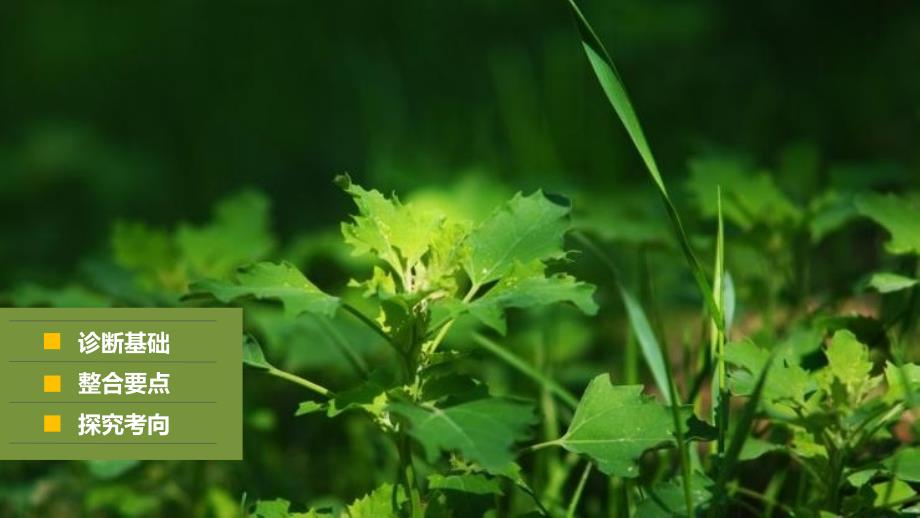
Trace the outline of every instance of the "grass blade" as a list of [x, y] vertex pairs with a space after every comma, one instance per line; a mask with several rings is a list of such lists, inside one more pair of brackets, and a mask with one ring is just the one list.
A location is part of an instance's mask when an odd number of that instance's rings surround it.
[[667, 404], [671, 404], [671, 392], [668, 388], [668, 373], [661, 347], [649, 323], [641, 304], [623, 284], [620, 277], [620, 272], [616, 265], [593, 241], [581, 232], [572, 232], [573, 237], [579, 241], [605, 265], [610, 272], [622, 299], [633, 334], [638, 342], [643, 356], [658, 389]]
[[616, 264], [589, 238], [581, 232], [575, 232], [571, 234], [590, 251], [607, 267], [611, 274], [624, 304], [633, 334], [638, 342], [644, 358], [651, 372], [657, 387], [668, 406], [672, 401], [669, 386], [668, 370], [665, 365], [662, 348], [653, 332], [646, 315], [641, 305], [632, 294], [623, 284]]
[[627, 131], [661, 196], [678, 242], [684, 254], [708, 311], [721, 326], [722, 320], [719, 309], [714, 300], [708, 279], [690, 244], [678, 212], [670, 197], [640, 123], [611, 57], [574, 0], [566, 1], [575, 18], [584, 51], [602, 89]]
[[570, 503], [567, 509], [566, 518], [574, 518], [580, 500], [589, 475], [590, 475], [592, 468], [592, 463], [589, 461], [583, 471]]
[[680, 398], [677, 392], [670, 363], [664, 356], [664, 351], [651, 328], [640, 305], [622, 283], [619, 271], [615, 264], [597, 245], [581, 232], [574, 232], [573, 235], [609, 269], [626, 307], [631, 325], [658, 387], [671, 411], [673, 420], [683, 478], [683, 486], [686, 508], [692, 517], [693, 504], [690, 483], [690, 459], [689, 450], [684, 439], [682, 417], [680, 413]]
[[[729, 396], [726, 384], [726, 374], [724, 356], [725, 339], [724, 328], [724, 321], [721, 326], [713, 315], [710, 326], [711, 356], [715, 362], [715, 370], [713, 374], [713, 395], [712, 402], [714, 423], [718, 431], [717, 450], [720, 454], [724, 453], [727, 429], [729, 424]], [[725, 294], [723, 286], [724, 274], [724, 228], [723, 221], [721, 187], [717, 191], [717, 212], [718, 220], [713, 287], [713, 295], [720, 315], [725, 315]]]

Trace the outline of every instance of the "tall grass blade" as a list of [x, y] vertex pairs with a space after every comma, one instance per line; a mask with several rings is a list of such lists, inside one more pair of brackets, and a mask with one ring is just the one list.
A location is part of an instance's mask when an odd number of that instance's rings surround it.
[[682, 417], [680, 411], [681, 404], [670, 363], [664, 356], [664, 351], [656, 338], [640, 305], [623, 284], [617, 266], [597, 245], [581, 232], [571, 234], [590, 251], [608, 268], [621, 295], [632, 327], [658, 387], [671, 411], [673, 420], [683, 478], [683, 486], [686, 508], [691, 516], [693, 508], [692, 493], [690, 485], [690, 459], [688, 447], [684, 439]]
[[[725, 337], [724, 332], [725, 326], [718, 323], [714, 315], [711, 320], [710, 330], [711, 344], [711, 355], [715, 362], [712, 384], [713, 390], [712, 394], [713, 420], [718, 430], [717, 449], [718, 453], [724, 453], [727, 428], [729, 423], [729, 409], [728, 402], [729, 396], [726, 385], [726, 374], [724, 356]], [[725, 295], [723, 286], [724, 274], [724, 227], [723, 222], [721, 190], [720, 186], [717, 190], [717, 217], [718, 221], [713, 286], [713, 294], [720, 315], [725, 315]]]
[[672, 405], [669, 377], [663, 354], [663, 349], [659, 343], [652, 329], [645, 312], [641, 305], [628, 289], [622, 283], [618, 267], [593, 241], [581, 232], [574, 232], [572, 235], [597, 257], [609, 270], [625, 307], [632, 332], [639, 345], [646, 363], [650, 370], [656, 385], [663, 398], [668, 405]]
[[579, 503], [589, 475], [593, 465], [589, 460], [586, 464], [572, 498], [566, 512], [566, 518], [574, 518]]
[[585, 53], [596, 76], [608, 100], [621, 120], [645, 165], [663, 200], [675, 234], [691, 270], [707, 309], [721, 325], [722, 319], [719, 315], [719, 309], [715, 303], [707, 277], [690, 244], [678, 212], [670, 197], [653, 155], [622, 81], [608, 52], [584, 16], [574, 0], [568, 0], [568, 4], [575, 18]]

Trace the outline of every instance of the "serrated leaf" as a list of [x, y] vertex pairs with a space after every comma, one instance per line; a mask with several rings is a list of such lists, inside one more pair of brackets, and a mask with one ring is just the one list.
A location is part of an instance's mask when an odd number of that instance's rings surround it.
[[503, 334], [506, 333], [505, 308], [528, 308], [564, 302], [569, 302], [585, 313], [591, 315], [596, 314], [598, 307], [593, 298], [595, 286], [577, 280], [572, 276], [560, 273], [546, 276], [544, 265], [538, 261], [534, 261], [527, 265], [516, 263], [511, 271], [485, 294], [468, 305], [469, 312], [487, 325]]
[[474, 285], [480, 286], [499, 279], [509, 273], [516, 263], [529, 263], [564, 257], [563, 238], [569, 227], [570, 205], [556, 203], [545, 196], [541, 190], [527, 196], [516, 194], [507, 204], [496, 211], [471, 232], [468, 239], [468, 254], [463, 263], [464, 269]]
[[883, 227], [890, 233], [890, 239], [886, 244], [887, 250], [893, 254], [920, 254], [920, 209], [902, 198], [892, 195], [870, 194], [859, 197], [856, 201], [856, 205], [861, 214], [870, 218]]
[[[436, 213], [419, 210], [410, 205], [403, 205], [396, 197], [388, 198], [376, 190], [367, 190], [353, 183], [346, 177], [340, 177], [336, 179], [345, 191], [352, 196], [358, 209], [358, 214], [352, 217], [352, 223], [342, 223], [342, 232], [346, 242], [354, 247], [354, 255], [361, 255], [372, 252], [389, 264], [399, 276], [404, 276], [409, 269], [417, 265], [435, 238], [444, 218]], [[411, 282], [404, 278], [404, 282]]]
[[480, 495], [502, 495], [503, 493], [498, 480], [481, 474], [472, 474], [450, 475], [445, 476], [438, 474], [433, 474], [428, 476], [428, 485], [429, 489], [434, 489], [456, 491]]
[[[346, 513], [349, 518], [395, 518], [400, 516], [398, 510], [393, 510], [393, 498], [394, 486], [388, 483], [384, 483], [373, 491], [355, 501], [347, 507]], [[404, 492], [401, 486], [396, 489], [396, 502], [399, 507], [406, 501]]]
[[878, 272], [872, 274], [866, 284], [870, 288], [874, 289], [881, 293], [889, 293], [899, 291], [910, 288], [916, 285], [920, 280], [898, 274], [887, 272]]
[[[824, 351], [829, 363], [828, 368], [833, 375], [846, 389], [850, 402], [857, 403], [865, 394], [879, 383], [880, 377], [873, 378], [869, 376], [873, 366], [869, 358], [869, 352], [867, 347], [858, 341], [853, 333], [847, 330], [840, 330], [834, 333], [830, 346]], [[832, 387], [828, 387], [828, 391], [832, 392]]]
[[[807, 371], [796, 364], [791, 349], [784, 357], [777, 358], [771, 367], [770, 382], [763, 389], [762, 401], [769, 405], [780, 403], [795, 405], [804, 405], [806, 395], [816, 389], [816, 384]], [[735, 394], [741, 396], [750, 395], [760, 374], [767, 365], [771, 354], [749, 341], [729, 343], [725, 348], [725, 361], [742, 369], [730, 373], [730, 386]]]
[[643, 395], [643, 385], [630, 385], [614, 386], [606, 373], [594, 378], [588, 386], [578, 405], [568, 431], [557, 442], [567, 450], [590, 457], [605, 474], [632, 478], [639, 475], [638, 460], [645, 451], [673, 443], [673, 419], [668, 408], [658, 403], [653, 398]]
[[536, 421], [532, 406], [504, 398], [488, 398], [466, 402], [442, 409], [431, 405], [419, 406], [401, 402], [391, 403], [388, 408], [406, 419], [409, 424], [408, 433], [422, 445], [429, 460], [435, 460], [441, 450], [458, 451], [468, 460], [479, 464], [484, 468], [493, 472], [504, 468], [513, 461], [514, 456], [511, 449], [513, 444], [530, 436], [530, 428]]
[[209, 280], [194, 283], [190, 288], [191, 295], [210, 294], [223, 303], [230, 303], [244, 297], [252, 297], [262, 300], [274, 300], [282, 302], [287, 316], [293, 317], [306, 312], [329, 316], [334, 314], [339, 305], [339, 299], [323, 292], [311, 282], [294, 266], [286, 262], [278, 263], [262, 262], [238, 270], [232, 282]]

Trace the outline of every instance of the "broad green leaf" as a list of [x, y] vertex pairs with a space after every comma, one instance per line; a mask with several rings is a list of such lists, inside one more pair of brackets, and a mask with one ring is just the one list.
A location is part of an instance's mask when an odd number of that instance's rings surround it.
[[471, 401], [441, 409], [431, 405], [419, 406], [401, 402], [391, 403], [388, 408], [406, 419], [409, 424], [408, 433], [422, 445], [429, 460], [436, 460], [440, 450], [459, 451], [466, 460], [475, 462], [491, 472], [501, 470], [514, 460], [512, 449], [513, 444], [530, 436], [529, 428], [536, 422], [531, 405], [501, 398], [490, 398]]
[[883, 464], [890, 472], [903, 481], [915, 483], [920, 483], [920, 447], [907, 447], [900, 450], [894, 455], [885, 460]]
[[590, 457], [605, 474], [632, 478], [639, 475], [638, 460], [645, 451], [673, 443], [674, 422], [668, 408], [643, 395], [643, 385], [614, 386], [606, 373], [593, 378], [580, 401], [568, 430], [557, 442], [567, 450]]
[[834, 333], [830, 346], [825, 351], [828, 360], [830, 373], [846, 388], [851, 403], [855, 403], [861, 400], [864, 394], [879, 384], [880, 378], [874, 378], [869, 375], [872, 369], [873, 365], [869, 358], [869, 352], [867, 347], [858, 341], [853, 333], [847, 330], [840, 330]]
[[202, 294], [211, 294], [221, 302], [230, 303], [242, 297], [253, 297], [261, 300], [265, 299], [280, 301], [283, 305], [288, 316], [293, 317], [306, 312], [330, 316], [334, 314], [339, 305], [339, 299], [323, 292], [312, 283], [294, 266], [286, 262], [278, 263], [263, 262], [238, 270], [232, 282], [209, 280], [194, 283], [190, 288], [191, 295]]
[[429, 489], [433, 489], [457, 491], [480, 495], [502, 495], [503, 493], [498, 480], [481, 474], [472, 474], [450, 475], [445, 476], [438, 474], [433, 474], [428, 476], [428, 485]]
[[804, 428], [796, 426], [789, 426], [793, 431], [793, 440], [791, 444], [793, 451], [802, 458], [814, 458], [818, 457], [827, 458], [828, 454], [825, 446], [819, 443], [813, 434]]
[[565, 204], [556, 203], [545, 196], [540, 190], [528, 196], [517, 194], [504, 206], [498, 209], [470, 233], [468, 240], [468, 254], [463, 263], [464, 269], [474, 285], [479, 286], [500, 279], [511, 271], [516, 263], [529, 264], [536, 261], [564, 258], [563, 239], [569, 227], [570, 206], [566, 200]]
[[516, 263], [511, 271], [485, 294], [468, 305], [468, 310], [485, 324], [504, 334], [506, 330], [504, 310], [508, 308], [527, 308], [564, 302], [570, 302], [588, 315], [596, 314], [598, 308], [593, 298], [595, 286], [578, 281], [572, 276], [561, 273], [545, 276], [544, 265], [538, 261], [534, 261], [527, 265]]
[[869, 194], [856, 199], [856, 205], [861, 214], [872, 219], [887, 230], [892, 238], [885, 245], [888, 251], [893, 254], [920, 254], [920, 208], [911, 204], [906, 200], [893, 195]]
[[209, 224], [198, 227], [183, 224], [176, 232], [175, 241], [181, 259], [195, 276], [218, 278], [226, 275], [238, 266], [262, 260], [274, 247], [274, 240], [271, 235], [270, 228], [269, 201], [262, 195], [254, 192], [245, 192], [222, 201], [216, 206], [213, 219]]
[[910, 363], [901, 365], [900, 367], [892, 363], [888, 362], [884, 373], [887, 385], [887, 390], [883, 400], [890, 405], [906, 399], [908, 395], [920, 390], [920, 365]]
[[358, 214], [352, 217], [352, 222], [342, 224], [342, 232], [346, 242], [353, 247], [355, 255], [373, 253], [388, 263], [401, 278], [409, 291], [412, 282], [409, 270], [417, 265], [436, 236], [444, 218], [438, 214], [419, 210], [410, 205], [404, 205], [394, 196], [391, 200], [376, 190], [366, 190], [352, 182], [347, 175], [336, 177], [336, 182], [353, 198], [358, 209]]
[[[346, 513], [349, 518], [395, 518], [400, 516], [399, 509], [393, 510], [393, 500], [394, 486], [388, 483], [384, 483], [373, 491], [355, 501], [347, 507]], [[399, 507], [406, 501], [404, 493], [401, 486], [396, 489], [396, 502]]]
[[910, 288], [916, 285], [920, 280], [889, 272], [878, 272], [872, 274], [867, 283], [868, 287], [872, 288], [881, 293], [889, 293], [899, 291]]
[[872, 489], [876, 495], [874, 503], [874, 507], [884, 507], [888, 505], [905, 501], [913, 497], [916, 493], [910, 485], [898, 479], [895, 479], [890, 481], [874, 484]]
[[[800, 406], [805, 404], [805, 396], [816, 388], [816, 383], [803, 368], [796, 363], [791, 351], [776, 359], [771, 366], [770, 382], [763, 388], [762, 401], [769, 406], [779, 403], [787, 405]], [[725, 361], [740, 368], [730, 373], [730, 385], [735, 395], [746, 396], [751, 394], [759, 376], [769, 363], [770, 353], [749, 341], [729, 343], [725, 347]]]

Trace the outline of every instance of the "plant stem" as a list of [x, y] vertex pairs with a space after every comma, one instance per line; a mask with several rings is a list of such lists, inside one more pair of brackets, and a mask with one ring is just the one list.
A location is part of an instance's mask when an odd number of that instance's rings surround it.
[[559, 400], [572, 409], [576, 408], [578, 400], [574, 395], [556, 382], [551, 378], [540, 372], [520, 358], [508, 351], [500, 345], [481, 334], [475, 333], [472, 336], [473, 341], [483, 348], [499, 358], [523, 374], [542, 385], [550, 392], [557, 396]]
[[521, 454], [526, 453], [537, 451], [551, 446], [555, 446], [559, 444], [559, 438], [554, 440], [535, 444], [522, 448], [519, 453]]
[[[427, 347], [425, 352], [429, 354], [433, 353], [444, 339], [455, 321], [453, 318], [440, 327], [437, 334]], [[477, 284], [473, 284], [462, 300], [464, 305], [469, 302], [480, 288], [481, 286]]]
[[266, 371], [272, 375], [291, 382], [300, 385], [328, 398], [332, 398], [334, 394], [328, 389], [318, 384], [296, 375], [273, 367], [271, 367]]
[[424, 516], [421, 503], [421, 497], [414, 470], [411, 448], [408, 435], [404, 431], [400, 431], [398, 438], [399, 445], [398, 449], [402, 476], [403, 474], [404, 485], [410, 504], [411, 516], [414, 518], [420, 518]]
[[390, 345], [399, 352], [401, 352], [390, 336], [376, 323], [365, 315], [355, 307], [347, 303], [342, 303], [342, 308], [354, 316], [386, 341]]
[[582, 474], [566, 512], [566, 518], [573, 518], [581, 498], [583, 491], [592, 468], [592, 464], [589, 460]]

